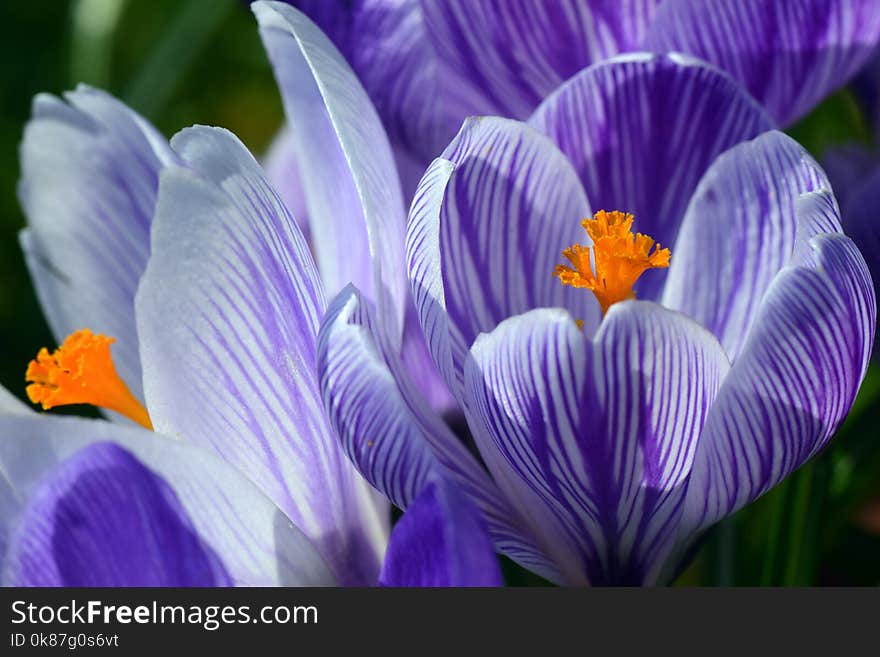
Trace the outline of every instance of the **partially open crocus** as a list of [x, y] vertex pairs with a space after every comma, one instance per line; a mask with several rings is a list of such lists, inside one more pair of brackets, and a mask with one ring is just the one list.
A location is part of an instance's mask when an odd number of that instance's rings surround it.
[[773, 129], [768, 115], [733, 79], [698, 61], [678, 55], [633, 54], [586, 68], [547, 98], [526, 123], [490, 117], [469, 119], [422, 179], [410, 211], [407, 235], [409, 273], [420, 321], [434, 361], [463, 409], [480, 457], [479, 462], [420, 400], [379, 333], [375, 306], [350, 287], [332, 305], [321, 331], [318, 355], [324, 399], [351, 458], [370, 481], [404, 507], [427, 471], [451, 472], [483, 510], [498, 550], [553, 581], [571, 584], [649, 584], [667, 581], [694, 540], [709, 526], [766, 492], [821, 449], [847, 414], [864, 374], [875, 328], [876, 302], [862, 255], [841, 231], [838, 209], [824, 172], [796, 142]]

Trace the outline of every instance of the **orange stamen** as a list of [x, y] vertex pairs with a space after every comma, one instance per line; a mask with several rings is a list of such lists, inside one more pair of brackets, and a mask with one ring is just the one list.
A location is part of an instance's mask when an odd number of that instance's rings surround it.
[[576, 244], [563, 250], [562, 254], [573, 266], [557, 265], [554, 273], [564, 285], [588, 289], [596, 296], [604, 316], [612, 304], [635, 297], [632, 287], [640, 276], [648, 269], [669, 267], [671, 254], [669, 249], [664, 249], [651, 238], [640, 233], [632, 234], [633, 215], [618, 211], [599, 211], [590, 219], [583, 219], [582, 225], [593, 241], [592, 248]]
[[90, 404], [117, 412], [152, 431], [152, 424], [146, 409], [134, 396], [116, 371], [110, 351], [110, 345], [116, 339], [83, 329], [70, 334], [59, 348], [50, 354], [46, 348], [41, 348], [35, 360], [30, 361], [26, 372], [27, 394], [32, 403], [40, 403], [45, 411], [58, 406], [74, 404]]

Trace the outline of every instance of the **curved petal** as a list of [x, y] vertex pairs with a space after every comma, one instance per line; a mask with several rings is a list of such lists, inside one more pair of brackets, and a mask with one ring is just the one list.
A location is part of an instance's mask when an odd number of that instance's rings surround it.
[[291, 129], [285, 125], [273, 139], [263, 159], [263, 164], [267, 179], [273, 187], [296, 221], [307, 243], [311, 241], [309, 220], [296, 148], [296, 139]]
[[333, 437], [321, 404], [315, 367], [316, 336], [325, 305], [317, 272], [301, 233], [251, 155], [232, 134], [220, 129], [196, 127], [178, 133], [171, 143], [188, 168], [170, 168], [163, 171], [153, 229], [153, 251], [137, 297], [137, 314], [148, 411], [157, 430], [215, 450], [255, 482], [318, 545], [342, 581], [375, 581], [386, 529], [371, 501], [368, 487], [352, 468]]
[[673, 544], [699, 434], [729, 364], [718, 342], [695, 322], [652, 303], [630, 301], [613, 305], [592, 341], [584, 337], [567, 313], [542, 309], [509, 320], [475, 342], [466, 372], [477, 431], [487, 435], [515, 473], [531, 486], [564, 527], [569, 541], [577, 546], [582, 576], [594, 584], [652, 584]]
[[642, 47], [657, 52], [678, 51], [693, 55], [722, 68], [743, 84], [751, 94], [765, 106], [778, 124], [785, 126], [801, 117], [828, 94], [845, 84], [869, 58], [880, 37], [880, 13], [874, 0], [793, 0], [786, 2], [767, 2], [763, 0], [668, 0], [659, 8]]
[[452, 168], [436, 163], [423, 179], [410, 212], [407, 250], [415, 301], [431, 353], [452, 392], [460, 401], [464, 363], [468, 348], [479, 333], [492, 330], [502, 319], [538, 307], [564, 306], [585, 321], [588, 332], [598, 323], [599, 309], [592, 296], [562, 285], [552, 274], [564, 248], [584, 239], [579, 220], [590, 215], [589, 204], [573, 170], [560, 152], [549, 141], [521, 122], [495, 118], [470, 118], [442, 156]]
[[[93, 518], [99, 504], [108, 515], [114, 511], [106, 502], [126, 494], [125, 487], [144, 504], [165, 501], [165, 510], [139, 507], [146, 515], [140, 517], [141, 523], [152, 517], [154, 530], [166, 529], [174, 511], [181, 523], [185, 517], [204, 548], [217, 556], [233, 584], [240, 585], [328, 585], [335, 581], [317, 551], [291, 521], [250, 482], [217, 457], [201, 449], [137, 428], [123, 427], [106, 422], [79, 418], [30, 415], [0, 417], [0, 473], [16, 505], [0, 507], [0, 545], [19, 521], [18, 532], [19, 547], [36, 547], [54, 539], [42, 532], [59, 531], [66, 539], [55, 546], [70, 565], [87, 553], [71, 554], [74, 527], [68, 523], [52, 524], [52, 517], [40, 517], [40, 511], [54, 511], [56, 521], [67, 487], [68, 500], [84, 519]], [[103, 476], [97, 471], [110, 463], [93, 450], [82, 454], [78, 450], [107, 442], [115, 443], [139, 461], [141, 465], [126, 464], [127, 477]], [[92, 482], [80, 496], [69, 485], [86, 484], [83, 475]], [[144, 498], [144, 486], [152, 487], [154, 495]], [[6, 568], [7, 576], [14, 576], [16, 563]], [[86, 503], [93, 493], [105, 499]], [[117, 515], [114, 520], [122, 530], [124, 519]], [[37, 557], [25, 552], [17, 552], [24, 559]], [[157, 490], [162, 489], [162, 500], [155, 500]], [[126, 522], [136, 523], [134, 513]]]
[[473, 1], [423, 0], [422, 4], [429, 39], [442, 66], [444, 99], [451, 105], [460, 119], [473, 114], [494, 114], [523, 119], [551, 92], [564, 81], [586, 66], [632, 48], [641, 41], [660, 0], [602, 0], [588, 3], [580, 0], [558, 0], [554, 2], [536, 2], [532, 0], [481, 0]]
[[84, 327], [115, 337], [114, 359], [118, 372], [136, 396], [143, 398], [134, 311], [134, 296], [149, 255], [149, 231], [155, 205], [159, 171], [173, 157], [166, 141], [144, 120], [119, 101], [104, 92], [82, 86], [65, 96], [67, 103], [50, 95], [39, 95], [34, 99], [31, 119], [26, 126], [20, 149], [21, 173], [18, 190], [20, 202], [29, 222], [20, 239], [34, 284], [48, 322], [59, 343], [69, 334]]
[[281, 2], [255, 2], [252, 7], [260, 26], [260, 32], [280, 88], [290, 129], [293, 131], [318, 266], [331, 298], [351, 281], [378, 305], [391, 336], [400, 339], [408, 293], [404, 268], [405, 211], [393, 154], [377, 113], [359, 81], [330, 41], [301, 12]]
[[328, 2], [324, 0], [290, 0], [292, 4], [308, 16], [332, 41], [349, 63], [368, 93], [393, 143], [411, 155], [426, 162], [435, 157], [452, 137], [464, 116], [451, 115], [441, 95], [440, 79], [441, 73], [440, 61], [429, 38], [423, 14], [423, 0], [360, 0], [354, 3]]
[[[674, 243], [686, 206], [700, 178], [717, 156], [735, 144], [773, 127], [763, 109], [734, 81], [709, 65], [678, 55], [625, 55], [593, 66], [568, 81], [542, 103], [528, 123], [549, 136], [571, 160], [594, 208], [634, 213], [636, 229], [665, 245]], [[658, 299], [667, 271], [658, 269], [644, 273], [635, 288], [638, 298], [649, 300]]]
[[555, 569], [536, 546], [529, 531], [486, 472], [444, 422], [429, 408], [412, 383], [388, 342], [376, 328], [373, 307], [350, 286], [332, 303], [324, 320], [319, 338], [318, 365], [322, 393], [330, 420], [349, 457], [368, 481], [403, 509], [407, 509], [433, 476], [444, 476], [455, 482], [473, 501], [482, 512], [491, 535], [498, 549], [527, 567], [553, 575]]
[[400, 356], [404, 368], [415, 386], [432, 409], [441, 416], [460, 417], [461, 412], [456, 401], [442, 377], [432, 358], [414, 306], [410, 305], [407, 310]]
[[60, 464], [34, 491], [19, 521], [6, 556], [4, 581], [13, 586], [230, 586], [232, 582], [221, 560], [198, 536], [172, 488], [124, 449], [111, 443], [97, 443], [83, 448]]
[[[389, 366], [398, 364], [381, 331], [376, 331], [374, 312], [355, 289], [347, 286], [330, 305], [319, 336], [317, 363], [321, 390], [330, 420], [348, 456], [365, 478], [401, 509], [405, 509], [424, 487], [428, 476], [437, 466], [437, 462], [412, 415]], [[447, 431], [441, 434], [453, 448], [455, 440]], [[436, 419], [433, 423], [438, 430], [441, 423]]]
[[791, 258], [798, 230], [796, 203], [802, 193], [830, 187], [825, 174], [801, 146], [780, 132], [770, 131], [751, 141], [739, 144], [717, 158], [701, 181], [687, 209], [675, 247], [662, 301], [664, 306], [683, 312], [707, 328], [720, 340], [731, 360], [736, 361], [765, 292], [778, 272]]
[[477, 511], [469, 500], [453, 485], [440, 477], [435, 477], [423, 489], [393, 530], [379, 580], [381, 586], [414, 587], [489, 587], [502, 586], [503, 582], [498, 562], [485, 527]]
[[811, 253], [798, 258], [771, 283], [741, 354], [724, 383], [711, 410], [696, 455], [683, 518], [681, 539], [686, 542], [690, 536], [760, 496], [818, 452], [829, 440], [850, 409], [865, 372], [876, 323], [876, 302], [866, 265], [852, 242], [840, 233], [814, 236]]

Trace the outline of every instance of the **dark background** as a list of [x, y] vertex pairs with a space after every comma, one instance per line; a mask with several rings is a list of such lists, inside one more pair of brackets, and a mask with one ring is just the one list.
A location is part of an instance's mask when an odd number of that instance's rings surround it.
[[[110, 91], [152, 121], [167, 137], [194, 123], [223, 126], [235, 132], [254, 153], [262, 153], [283, 120], [280, 100], [251, 15], [242, 1], [230, 0], [16, 0], [0, 3], [0, 99], [0, 383], [23, 398], [25, 366], [41, 346], [55, 346], [37, 303], [16, 238], [24, 223], [15, 192], [19, 171], [17, 149], [33, 96], [39, 92], [63, 93], [81, 81]], [[737, 585], [822, 584], [880, 585], [880, 369], [873, 364], [850, 418], [825, 452], [768, 495], [712, 531], [696, 553], [694, 563], [677, 579], [679, 584]], [[853, 92], [846, 88], [827, 100], [789, 132], [819, 158], [828, 146], [848, 141], [869, 142], [868, 129]], [[535, 584], [535, 578], [507, 565], [508, 580], [514, 584]]]

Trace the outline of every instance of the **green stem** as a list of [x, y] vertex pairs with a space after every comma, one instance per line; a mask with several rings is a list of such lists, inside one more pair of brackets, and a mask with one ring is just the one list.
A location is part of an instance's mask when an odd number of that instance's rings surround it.
[[818, 512], [818, 508], [811, 508], [812, 494], [815, 466], [812, 462], [803, 467], [797, 475], [796, 487], [790, 515], [789, 543], [783, 578], [783, 584], [787, 586], [799, 585], [804, 583], [802, 577], [816, 548], [816, 537], [807, 531], [808, 525], [808, 516], [812, 510]]
[[762, 567], [760, 581], [760, 586], [772, 586], [778, 584], [775, 575], [776, 567], [783, 528], [783, 522], [788, 495], [789, 482], [787, 480], [782, 482], [772, 494], [767, 542]]
[[715, 534], [715, 545], [713, 572], [714, 586], [727, 587], [735, 584], [736, 539], [737, 531], [735, 517], [728, 517], [719, 522]]
[[70, 76], [73, 85], [84, 82], [97, 87], [105, 88], [109, 86], [112, 56], [113, 38], [121, 16], [125, 8], [126, 0], [75, 0], [71, 6]]

